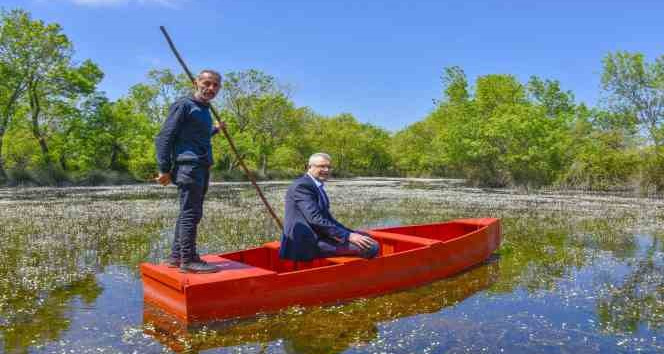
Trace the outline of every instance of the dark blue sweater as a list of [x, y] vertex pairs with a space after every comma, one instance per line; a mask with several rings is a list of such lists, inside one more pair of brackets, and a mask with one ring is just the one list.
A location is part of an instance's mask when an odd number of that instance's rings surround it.
[[155, 140], [158, 168], [161, 173], [171, 172], [176, 163], [194, 163], [209, 166], [213, 163], [211, 144], [211, 136], [218, 132], [217, 128], [213, 128], [209, 104], [199, 102], [189, 97], [182, 97], [171, 105], [168, 116]]

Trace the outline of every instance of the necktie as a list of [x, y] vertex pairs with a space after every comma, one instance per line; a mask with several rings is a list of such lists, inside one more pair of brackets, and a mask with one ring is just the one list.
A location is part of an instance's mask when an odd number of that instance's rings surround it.
[[327, 209], [328, 207], [329, 209], [329, 200], [322, 184], [321, 184], [319, 188], [319, 189], [321, 193], [323, 207]]

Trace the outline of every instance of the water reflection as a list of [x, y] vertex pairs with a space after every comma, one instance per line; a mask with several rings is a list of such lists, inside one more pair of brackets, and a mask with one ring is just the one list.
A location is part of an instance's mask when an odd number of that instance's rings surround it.
[[609, 281], [606, 285], [607, 290], [599, 298], [597, 304], [597, 311], [600, 322], [601, 329], [610, 333], [634, 333], [640, 331], [640, 327], [644, 327], [650, 330], [655, 330], [664, 327], [664, 243], [661, 238], [641, 236], [639, 240], [641, 255], [635, 263], [630, 273], [622, 279], [615, 281]]
[[289, 348], [291, 353], [339, 353], [353, 346], [369, 343], [377, 338], [379, 323], [416, 315], [437, 312], [446, 307], [455, 305], [479, 292], [488, 288], [496, 281], [499, 274], [499, 263], [497, 257], [493, 257], [485, 263], [468, 270], [456, 276], [413, 289], [383, 296], [359, 300], [346, 304], [334, 306], [307, 308], [291, 308], [274, 315], [266, 315], [259, 318], [232, 323], [226, 322], [192, 326], [184, 326], [174, 318], [162, 312], [149, 304], [145, 304], [144, 311], [145, 332], [151, 335], [177, 352], [194, 352], [215, 347], [224, 347], [255, 343], [265, 346], [277, 340], [282, 340], [285, 348]]
[[4, 313], [0, 327], [0, 333], [3, 340], [5, 353], [24, 352], [29, 346], [38, 346], [59, 339], [62, 334], [70, 328], [70, 322], [68, 313], [71, 309], [71, 304], [74, 298], [78, 298], [89, 306], [93, 304], [102, 291], [93, 276], [87, 276], [80, 280], [74, 281], [64, 286], [47, 293], [27, 293], [20, 289], [14, 289], [19, 291], [7, 304], [11, 309]]

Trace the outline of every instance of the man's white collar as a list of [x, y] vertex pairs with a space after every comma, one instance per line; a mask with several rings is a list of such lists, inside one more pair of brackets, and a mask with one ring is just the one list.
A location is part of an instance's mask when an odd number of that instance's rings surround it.
[[324, 184], [321, 182], [313, 176], [308, 172], [307, 173], [307, 174], [314, 182], [318, 188], [319, 188]]

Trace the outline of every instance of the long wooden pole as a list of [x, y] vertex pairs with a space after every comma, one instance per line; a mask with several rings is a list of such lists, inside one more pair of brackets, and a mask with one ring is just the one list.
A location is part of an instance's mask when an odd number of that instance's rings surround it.
[[[220, 128], [228, 142], [231, 149], [237, 158], [240, 166], [241, 166], [245, 174], [249, 179], [256, 190], [260, 198], [268, 211], [280, 229], [284, 229], [282, 223], [278, 216], [275, 213], [256, 182], [255, 178], [246, 166], [241, 156], [238, 152], [233, 141], [224, 124], [221, 120], [215, 108], [210, 104], [210, 108]], [[191, 81], [195, 86], [195, 79], [175, 47], [169, 35], [164, 26], [160, 26], [160, 29], [167, 41], [173, 53]]]

